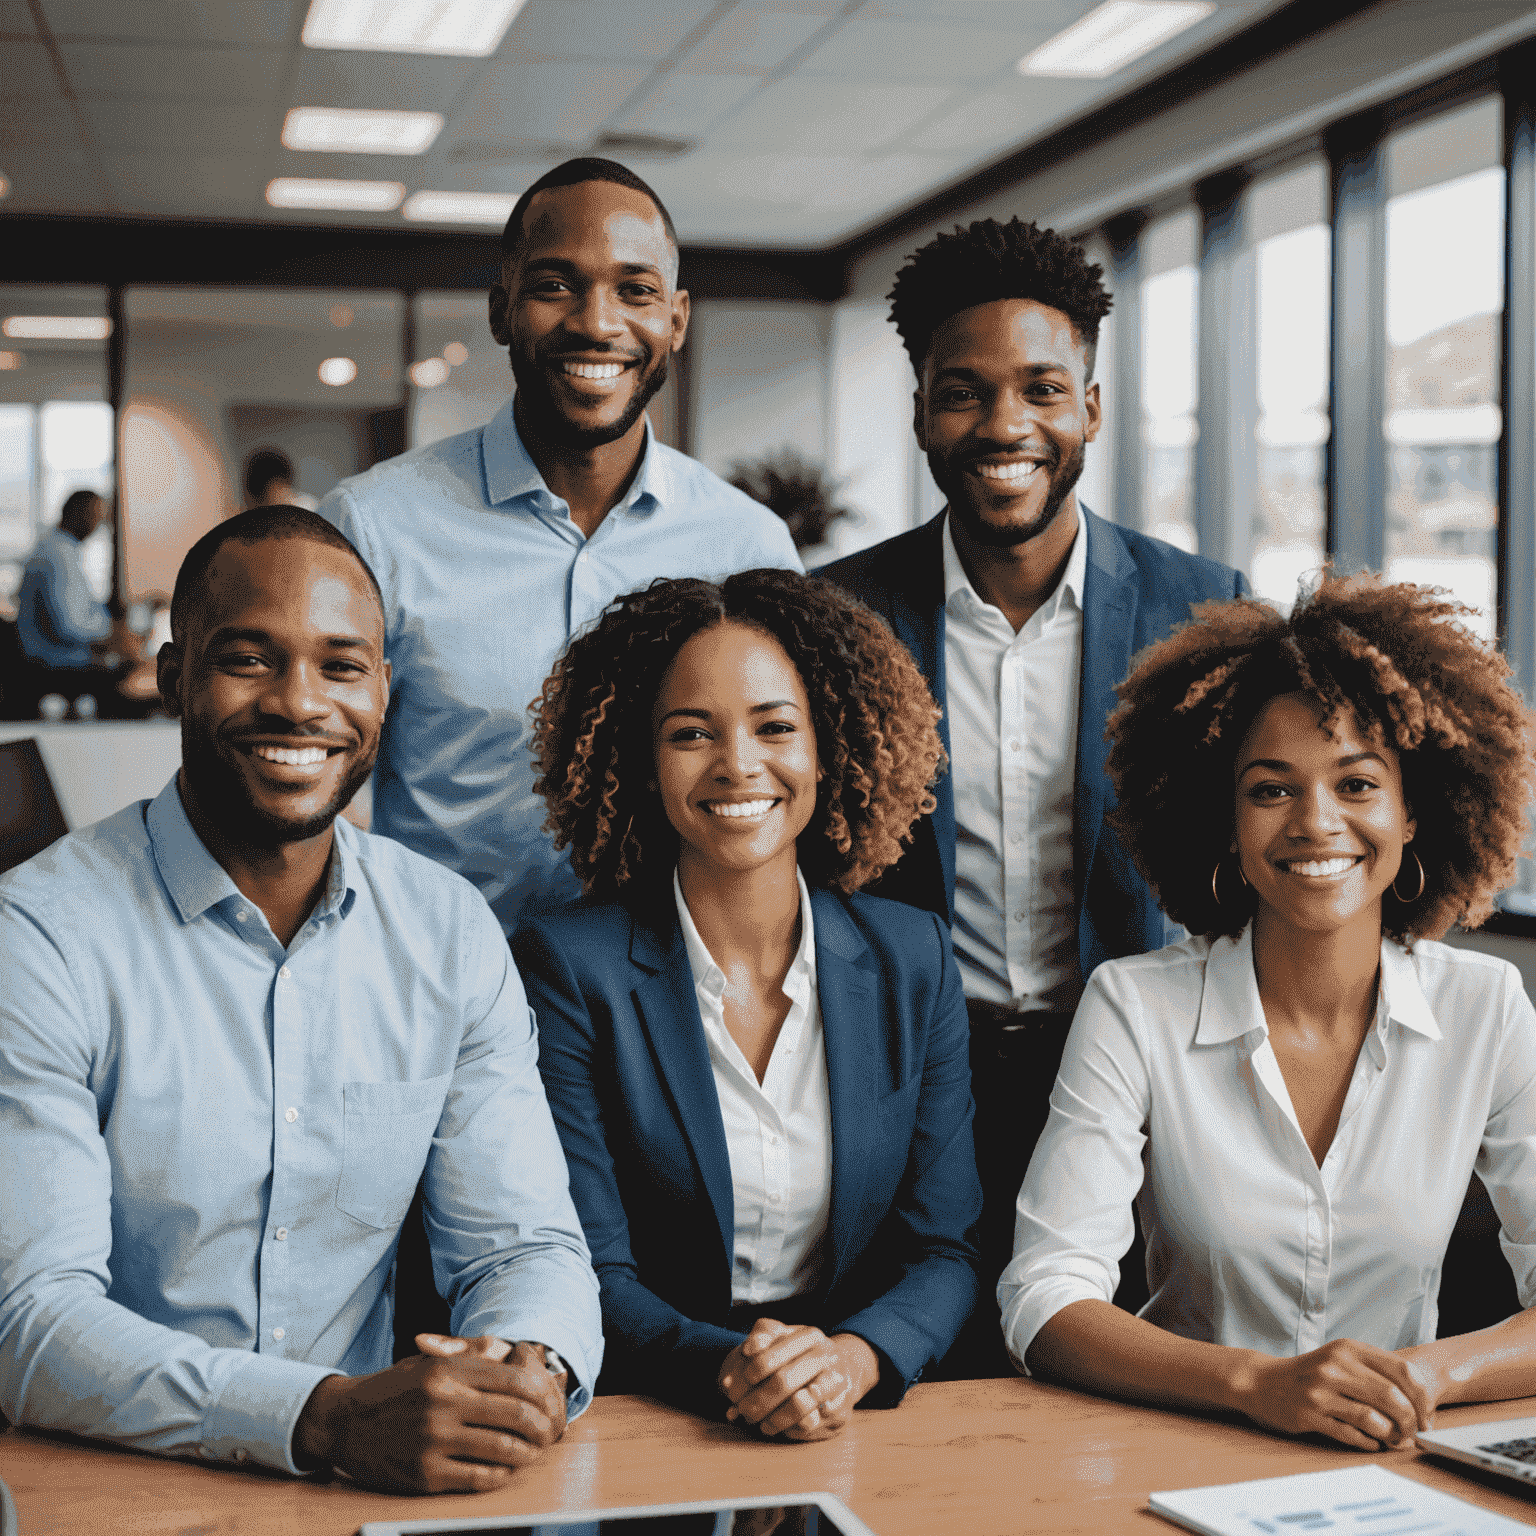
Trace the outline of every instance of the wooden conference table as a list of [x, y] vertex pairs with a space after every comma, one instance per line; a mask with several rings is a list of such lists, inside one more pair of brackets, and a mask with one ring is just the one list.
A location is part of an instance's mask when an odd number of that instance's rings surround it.
[[[514, 1487], [496, 1494], [405, 1498], [366, 1493], [343, 1481], [313, 1482], [161, 1459], [14, 1431], [0, 1432], [0, 1473], [14, 1493], [22, 1536], [347, 1536], [365, 1520], [517, 1515], [575, 1508], [828, 1490], [843, 1498], [879, 1536], [1001, 1536], [1018, 1532], [1151, 1533], [1175, 1529], [1144, 1508], [1151, 1491], [1358, 1465], [1368, 1460], [1535, 1526], [1536, 1494], [1506, 1491], [1474, 1473], [1464, 1476], [1413, 1451], [1369, 1457], [1318, 1442], [1289, 1440], [1231, 1422], [1119, 1404], [1018, 1378], [916, 1386], [897, 1410], [860, 1412], [841, 1437], [818, 1445], [773, 1445], [638, 1398], [601, 1398], [538, 1464], [519, 1473]], [[1536, 1399], [1441, 1411], [1439, 1426], [1536, 1414]]]

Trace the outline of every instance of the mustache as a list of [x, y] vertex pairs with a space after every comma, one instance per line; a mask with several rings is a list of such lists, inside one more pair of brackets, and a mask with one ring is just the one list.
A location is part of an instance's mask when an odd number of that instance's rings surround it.
[[1028, 452], [1032, 456], [1045, 455], [1040, 460], [1041, 465], [1051, 471], [1059, 467], [1061, 460], [1061, 452], [1050, 444], [1042, 448], [1019, 444], [990, 448], [983, 451], [971, 451], [953, 456], [950, 461], [956, 468], [966, 468], [985, 461], [998, 459], [1020, 451]]
[[357, 738], [350, 736], [339, 736], [312, 728], [296, 727], [288, 727], [232, 734], [222, 738], [230, 744], [237, 746], [253, 745], [265, 743], [298, 743], [343, 748], [356, 744]]
[[540, 340], [534, 347], [534, 358], [542, 364], [568, 356], [573, 359], [600, 356], [610, 357], [615, 360], [643, 362], [647, 355], [642, 349], [622, 348], [611, 342], [597, 343], [556, 332]]

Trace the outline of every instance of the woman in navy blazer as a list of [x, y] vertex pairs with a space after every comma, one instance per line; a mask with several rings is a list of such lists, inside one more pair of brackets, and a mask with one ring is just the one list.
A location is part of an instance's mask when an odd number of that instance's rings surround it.
[[967, 1014], [946, 928], [933, 914], [856, 892], [898, 857], [942, 759], [932, 698], [907, 653], [878, 619], [836, 588], [784, 571], [750, 571], [719, 584], [663, 580], [618, 602], [559, 660], [537, 707], [536, 755], [557, 847], [569, 847], [588, 896], [563, 910], [524, 921], [512, 943], [540, 1030], [540, 1065], [601, 1289], [607, 1355], [598, 1391], [641, 1392], [802, 1441], [837, 1433], [856, 1404], [890, 1407], [953, 1340], [979, 1294], [971, 1231], [981, 1206], [970, 1121]]

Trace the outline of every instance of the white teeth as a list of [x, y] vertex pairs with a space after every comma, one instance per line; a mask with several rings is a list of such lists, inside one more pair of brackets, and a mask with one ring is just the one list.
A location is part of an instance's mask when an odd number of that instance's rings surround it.
[[1342, 857], [1322, 861], [1288, 862], [1285, 867], [1289, 873], [1311, 877], [1324, 877], [1340, 873], [1352, 867], [1357, 860], [1350, 857]]
[[710, 814], [734, 819], [756, 817], [766, 814], [775, 803], [771, 798], [747, 802], [712, 802], [707, 807]]
[[312, 767], [324, 762], [329, 754], [322, 748], [289, 749], [259, 744], [252, 749], [254, 755], [268, 761], [296, 767]]
[[610, 380], [618, 377], [624, 370], [624, 365], [618, 363], [606, 364], [596, 364], [573, 362], [567, 362], [562, 365], [566, 376], [598, 380]]
[[1037, 462], [1030, 461], [1000, 464], [980, 463], [974, 467], [983, 478], [1006, 481], [1014, 481], [1028, 479], [1040, 466]]

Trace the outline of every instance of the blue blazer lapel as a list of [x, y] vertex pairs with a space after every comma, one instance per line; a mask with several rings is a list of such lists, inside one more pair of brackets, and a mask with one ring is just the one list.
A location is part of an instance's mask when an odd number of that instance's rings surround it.
[[690, 1146], [719, 1224], [725, 1268], [728, 1275], [734, 1249], [734, 1190], [720, 1104], [680, 924], [669, 903], [670, 935], [660, 933], [632, 916], [630, 959], [644, 973], [634, 991], [635, 1004], [650, 1042], [657, 1069], [665, 1083], [678, 1124]]
[[817, 980], [829, 1084], [833, 1146], [832, 1191], [821, 1292], [828, 1294], [846, 1271], [870, 1155], [870, 1140], [876, 1130], [877, 1084], [884, 1078], [871, 1056], [885, 1048], [880, 1034], [869, 948], [838, 898], [828, 891], [813, 888], [811, 896], [816, 946]]

